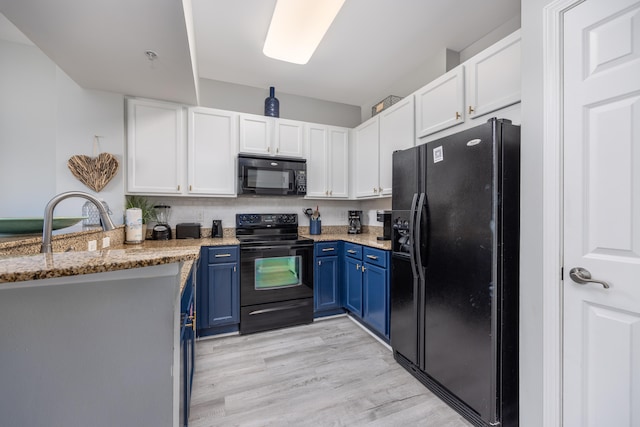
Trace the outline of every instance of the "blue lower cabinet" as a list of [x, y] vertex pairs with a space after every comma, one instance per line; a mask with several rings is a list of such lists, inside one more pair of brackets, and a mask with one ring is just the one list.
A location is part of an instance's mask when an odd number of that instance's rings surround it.
[[346, 256], [344, 259], [344, 268], [345, 272], [344, 276], [345, 298], [345, 308], [358, 316], [362, 316], [363, 309], [362, 286], [363, 281], [362, 272], [362, 262], [363, 261]]
[[195, 330], [193, 322], [196, 315], [195, 306], [195, 290], [197, 278], [198, 265], [194, 264], [192, 271], [186, 283], [181, 296], [180, 349], [180, 395], [179, 420], [181, 426], [188, 426], [189, 411], [195, 364]]
[[389, 314], [388, 287], [387, 272], [385, 269], [372, 265], [365, 264], [363, 276], [364, 306], [363, 320], [374, 329], [381, 334], [388, 338], [388, 322]]
[[316, 243], [314, 249], [314, 312], [316, 316], [341, 313], [345, 311], [342, 308], [342, 289], [340, 277], [340, 268], [339, 255], [341, 252], [341, 242], [334, 241], [326, 242]]
[[228, 332], [237, 331], [240, 319], [239, 280], [239, 246], [214, 246], [212, 247], [202, 247], [201, 252], [201, 261], [198, 291], [198, 301], [197, 332], [198, 336], [205, 336]]
[[364, 308], [362, 317], [364, 322], [381, 335], [389, 340], [389, 315], [390, 311], [389, 300], [390, 267], [389, 264], [389, 251], [382, 250], [368, 247], [363, 247], [363, 284]]

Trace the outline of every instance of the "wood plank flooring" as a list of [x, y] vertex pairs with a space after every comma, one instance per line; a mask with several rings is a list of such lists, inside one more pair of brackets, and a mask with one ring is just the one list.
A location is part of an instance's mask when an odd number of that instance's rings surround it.
[[204, 340], [196, 342], [196, 364], [189, 425], [194, 427], [219, 426], [432, 426], [446, 427], [469, 426], [467, 422], [396, 363], [391, 352], [347, 317], [337, 317], [307, 325], [249, 335]]

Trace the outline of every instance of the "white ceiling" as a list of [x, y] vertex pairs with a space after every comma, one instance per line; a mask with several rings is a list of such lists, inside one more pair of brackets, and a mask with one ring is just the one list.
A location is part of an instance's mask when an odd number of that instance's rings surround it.
[[[192, 104], [196, 103], [198, 77], [263, 88], [274, 86], [281, 92], [355, 105], [371, 101], [371, 95], [391, 86], [401, 77], [416, 69], [446, 48], [459, 52], [520, 13], [520, 0], [347, 0], [308, 65], [295, 65], [268, 58], [262, 54], [262, 47], [276, 0], [183, 0], [184, 7], [178, 0], [104, 0], [100, 1], [66, 0], [0, 0], [0, 11], [72, 78], [83, 87]], [[150, 48], [158, 53], [158, 59], [151, 63], [143, 53]], [[0, 18], [0, 38], [8, 38], [5, 24]]]

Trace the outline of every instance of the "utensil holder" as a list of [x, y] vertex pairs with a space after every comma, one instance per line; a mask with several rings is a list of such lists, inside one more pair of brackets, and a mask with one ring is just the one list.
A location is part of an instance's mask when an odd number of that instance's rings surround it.
[[313, 235], [320, 235], [321, 233], [321, 220], [319, 219], [315, 220], [311, 219], [310, 222], [310, 234]]

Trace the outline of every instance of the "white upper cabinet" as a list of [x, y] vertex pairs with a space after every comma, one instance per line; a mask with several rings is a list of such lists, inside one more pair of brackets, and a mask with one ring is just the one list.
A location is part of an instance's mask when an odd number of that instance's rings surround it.
[[127, 99], [127, 191], [132, 193], [167, 194], [179, 194], [184, 188], [184, 162], [185, 156], [184, 113], [183, 107], [179, 105], [157, 101], [134, 99]]
[[467, 107], [466, 111], [469, 118], [474, 119], [520, 101], [521, 97], [521, 42], [520, 29], [504, 39], [465, 62], [466, 76], [466, 86], [465, 90]]
[[353, 160], [354, 170], [354, 194], [355, 198], [364, 198], [378, 196], [382, 190], [379, 184], [379, 116], [375, 116], [354, 129], [353, 134], [354, 136], [353, 141], [354, 147], [353, 152], [354, 156]]
[[303, 157], [303, 144], [304, 140], [303, 135], [303, 123], [291, 120], [247, 114], [240, 114], [240, 153], [264, 155], [269, 156]]
[[307, 123], [306, 128], [306, 150], [308, 154], [307, 165], [307, 198], [348, 198], [348, 129], [339, 127]]
[[188, 109], [188, 149], [187, 154], [188, 186], [187, 193], [195, 195], [213, 195], [227, 197], [236, 197], [236, 169], [238, 114], [232, 112], [200, 107], [193, 107]]
[[[298, 121], [282, 119], [275, 119], [275, 133], [274, 144], [272, 144], [271, 154], [290, 157], [303, 157], [304, 128], [304, 124]], [[275, 148], [275, 153], [273, 152]]]
[[413, 95], [409, 95], [388, 109], [379, 114], [379, 188], [381, 188], [380, 195], [390, 195], [392, 191], [392, 155], [394, 151], [406, 149], [415, 145], [414, 122], [414, 99]]
[[458, 66], [415, 92], [415, 127], [416, 139], [427, 135], [464, 123], [464, 66]]

